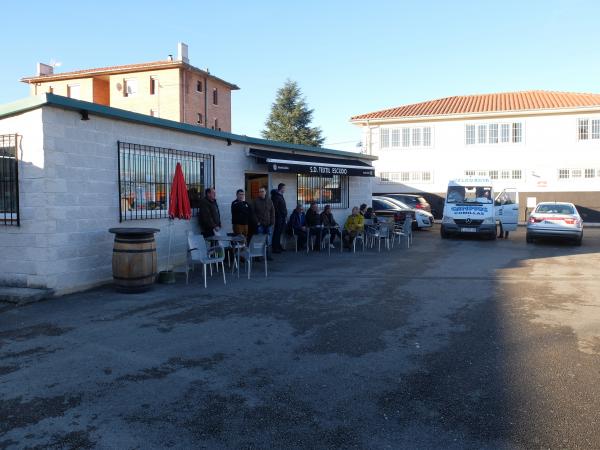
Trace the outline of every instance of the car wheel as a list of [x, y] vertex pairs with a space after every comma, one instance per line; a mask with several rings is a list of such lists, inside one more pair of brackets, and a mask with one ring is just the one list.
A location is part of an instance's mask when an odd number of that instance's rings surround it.
[[442, 225], [440, 229], [440, 234], [442, 239], [447, 239], [449, 236], [448, 232], [445, 229], [443, 225]]
[[583, 237], [582, 236], [580, 237], [579, 238], [575, 240], [574, 244], [577, 246], [581, 246], [582, 244], [582, 239]]
[[527, 233], [526, 238], [526, 243], [532, 243], [534, 242], [533, 238], [529, 235]]
[[495, 231], [493, 234], [492, 232], [489, 236], [489, 240], [496, 240], [497, 238]]

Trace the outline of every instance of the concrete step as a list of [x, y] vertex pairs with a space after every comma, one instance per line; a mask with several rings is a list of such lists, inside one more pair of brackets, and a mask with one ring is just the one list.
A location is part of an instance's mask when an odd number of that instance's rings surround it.
[[27, 288], [19, 287], [10, 287], [0, 286], [0, 302], [2, 302], [20, 305], [37, 302], [49, 297], [52, 295], [52, 290], [48, 289]]

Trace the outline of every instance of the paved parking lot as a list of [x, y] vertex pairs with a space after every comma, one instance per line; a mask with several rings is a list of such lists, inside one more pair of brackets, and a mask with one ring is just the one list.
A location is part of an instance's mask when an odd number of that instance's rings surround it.
[[230, 278], [227, 287], [215, 277], [204, 291], [197, 274], [193, 285], [159, 286], [149, 294], [123, 295], [106, 288], [0, 312], [0, 448], [441, 448], [599, 448], [600, 437], [600, 229], [588, 229], [582, 248], [550, 242], [527, 246], [522, 229], [506, 241], [441, 240], [437, 230], [416, 233], [413, 248], [380, 253], [316, 255], [286, 253], [277, 257], [267, 281], [257, 272], [252, 280]]

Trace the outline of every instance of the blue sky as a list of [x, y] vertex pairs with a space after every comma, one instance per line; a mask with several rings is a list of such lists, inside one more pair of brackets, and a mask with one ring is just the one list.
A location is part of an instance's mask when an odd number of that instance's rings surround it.
[[600, 2], [594, 1], [382, 1], [228, 1], [210, 2], [131, 0], [106, 2], [8, 2], [3, 5], [3, 21], [0, 33], [3, 61], [0, 76], [0, 104], [28, 96], [27, 86], [17, 81], [23, 76], [34, 75], [36, 62], [62, 61], [59, 71], [159, 60], [175, 53], [178, 40], [188, 43], [191, 63], [241, 87], [232, 95], [233, 132], [259, 137], [277, 90], [289, 78], [299, 82], [309, 106], [315, 110], [313, 124], [322, 127], [327, 147], [351, 150], [360, 139], [359, 129], [348, 122], [350, 116], [395, 106], [454, 95], [536, 89], [600, 93]]

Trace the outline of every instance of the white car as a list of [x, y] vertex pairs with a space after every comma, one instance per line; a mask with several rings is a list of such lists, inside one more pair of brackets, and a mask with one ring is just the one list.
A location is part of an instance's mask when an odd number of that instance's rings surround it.
[[530, 216], [527, 223], [526, 242], [531, 243], [537, 238], [549, 237], [556, 238], [561, 238], [573, 241], [577, 245], [581, 245], [583, 236], [583, 222], [574, 204], [563, 202], [543, 202], [538, 204]]
[[433, 226], [434, 222], [434, 216], [430, 213], [422, 209], [413, 208], [403, 202], [402, 202], [391, 197], [382, 196], [380, 197], [384, 199], [397, 205], [403, 209], [408, 209], [412, 211], [415, 215], [416, 223], [417, 228], [428, 228]]

